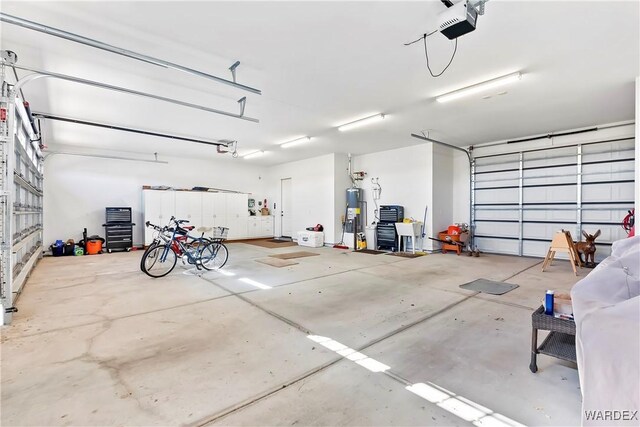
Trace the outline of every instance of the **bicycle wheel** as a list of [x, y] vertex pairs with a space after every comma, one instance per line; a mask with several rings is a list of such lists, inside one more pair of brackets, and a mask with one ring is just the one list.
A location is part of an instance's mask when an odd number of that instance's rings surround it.
[[[177, 260], [177, 256], [171, 248], [165, 244], [155, 246], [151, 247], [143, 256], [141, 263], [141, 267], [144, 272], [151, 277], [156, 278], [162, 277], [170, 273], [176, 265]], [[167, 252], [166, 257], [163, 262], [162, 258], [165, 251]]]
[[145, 255], [151, 250], [159, 244], [159, 242], [155, 241], [154, 241], [146, 248], [141, 258], [140, 265], [140, 267], [141, 271], [145, 272], [144, 263]]
[[211, 242], [204, 247], [200, 255], [200, 259], [203, 267], [208, 270], [213, 270], [221, 268], [225, 265], [228, 259], [228, 252], [227, 248], [224, 244], [215, 242]]

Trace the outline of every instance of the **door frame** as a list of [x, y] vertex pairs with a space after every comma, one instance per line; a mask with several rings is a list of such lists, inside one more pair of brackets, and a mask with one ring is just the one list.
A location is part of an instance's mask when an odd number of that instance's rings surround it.
[[[280, 186], [280, 208], [278, 209], [280, 212], [280, 236], [285, 237], [292, 238], [292, 236], [286, 235], [284, 233], [284, 229], [283, 225], [284, 219], [283, 211], [284, 201], [284, 190], [283, 192], [284, 185], [284, 181], [289, 181], [289, 196], [290, 208], [292, 204], [292, 177], [282, 178], [280, 180], [281, 183]], [[288, 213], [289, 222], [292, 228], [292, 217], [291, 213], [293, 209], [289, 209], [291, 212]], [[293, 230], [291, 229], [289, 234], [293, 234]]]

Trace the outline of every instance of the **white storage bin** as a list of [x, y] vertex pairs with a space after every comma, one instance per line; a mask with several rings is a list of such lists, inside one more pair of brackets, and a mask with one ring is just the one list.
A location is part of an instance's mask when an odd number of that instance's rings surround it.
[[297, 241], [300, 246], [315, 247], [322, 247], [324, 244], [324, 236], [323, 232], [303, 231], [299, 231], [297, 234]]

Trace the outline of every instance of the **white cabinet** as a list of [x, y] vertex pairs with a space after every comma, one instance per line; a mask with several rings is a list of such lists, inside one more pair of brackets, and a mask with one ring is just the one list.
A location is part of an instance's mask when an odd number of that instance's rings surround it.
[[273, 225], [274, 223], [273, 216], [250, 216], [247, 222], [248, 226], [248, 230], [247, 235], [249, 238], [272, 237], [274, 236]]
[[251, 216], [248, 218], [247, 225], [248, 230], [246, 235], [250, 238], [255, 238], [260, 236], [261, 235], [260, 231], [261, 231], [260, 227], [261, 223], [260, 218], [255, 216]]
[[[160, 226], [167, 225], [171, 217], [175, 212], [175, 192], [171, 191], [146, 190], [143, 192], [144, 214], [145, 223], [147, 221]], [[147, 245], [151, 243], [153, 235], [153, 230], [145, 227], [145, 244]]]
[[[216, 227], [229, 227], [228, 239], [241, 239], [252, 237], [249, 233], [258, 230], [256, 236], [273, 236], [273, 231], [265, 235], [265, 225], [259, 221], [253, 228], [249, 228], [248, 201], [248, 195], [235, 193], [216, 193], [188, 191], [154, 190], [143, 190], [145, 220], [161, 226], [167, 225], [171, 216], [175, 216], [178, 219], [185, 219], [196, 228], [203, 227], [211, 228]], [[153, 230], [145, 229], [145, 244], [150, 244], [152, 240]]]
[[193, 225], [197, 228], [203, 226], [202, 209], [202, 192], [182, 191], [175, 191], [175, 216], [177, 219], [189, 221], [189, 225]]
[[227, 218], [226, 218], [229, 230], [228, 235], [228, 239], [237, 239], [246, 238], [248, 233], [247, 227], [247, 223], [249, 215], [248, 210], [248, 194], [227, 193], [226, 203], [227, 202], [226, 210]]
[[260, 227], [261, 235], [267, 237], [273, 237], [274, 235], [274, 217], [269, 215], [270, 216], [264, 216], [260, 217], [261, 221]]

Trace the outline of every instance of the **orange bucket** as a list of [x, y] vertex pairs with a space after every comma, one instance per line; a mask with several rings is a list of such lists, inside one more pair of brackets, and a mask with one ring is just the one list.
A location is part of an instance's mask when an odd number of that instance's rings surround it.
[[86, 253], [89, 255], [99, 254], [102, 250], [102, 241], [100, 240], [89, 240], [86, 244]]
[[460, 227], [455, 225], [452, 225], [448, 227], [447, 234], [452, 235], [459, 235], [461, 231]]

